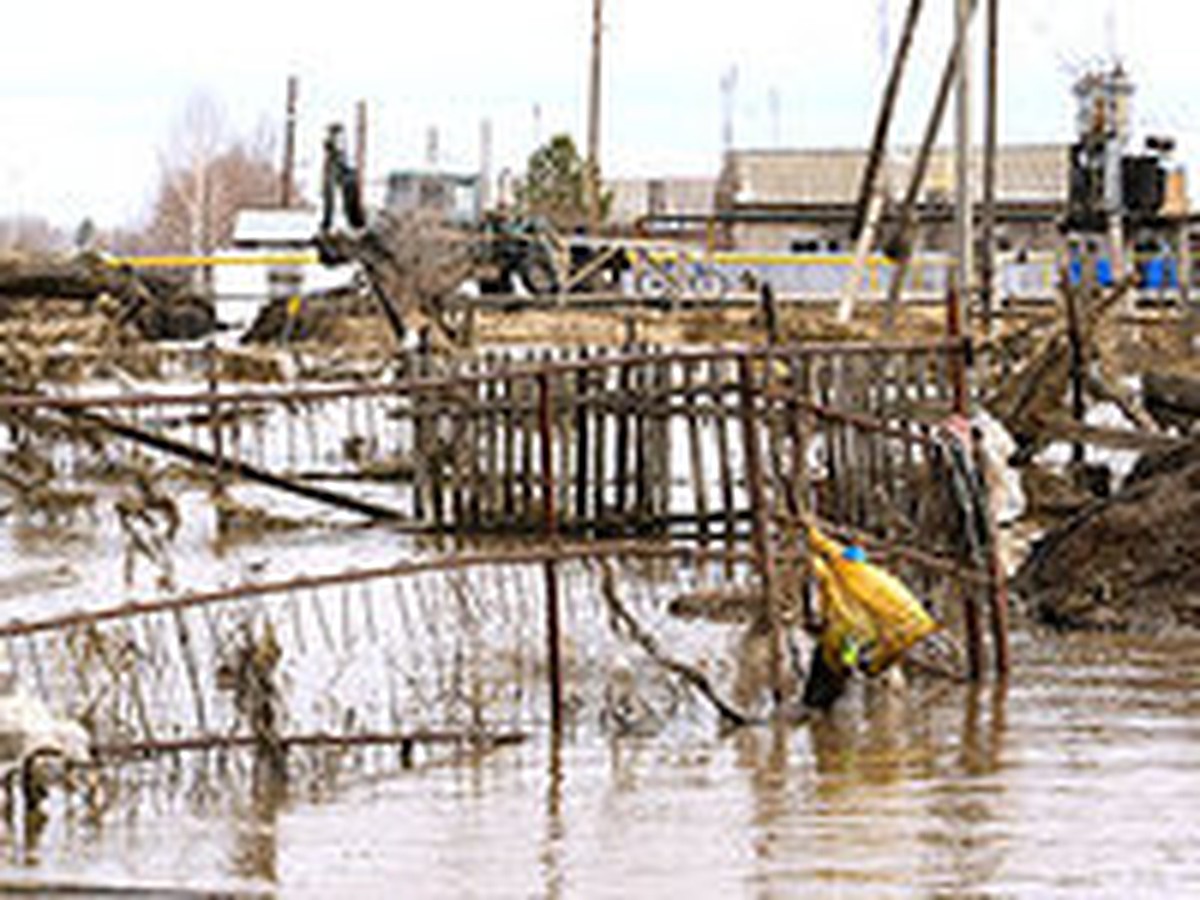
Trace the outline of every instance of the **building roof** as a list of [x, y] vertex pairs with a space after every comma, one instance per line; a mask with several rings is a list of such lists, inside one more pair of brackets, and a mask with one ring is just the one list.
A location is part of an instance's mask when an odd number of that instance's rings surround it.
[[[832, 205], [855, 203], [867, 155], [862, 149], [797, 150], [738, 150], [727, 155], [721, 182], [721, 195], [726, 205], [739, 206], [795, 204]], [[1031, 144], [1001, 146], [997, 156], [997, 197], [1001, 202], [1064, 203], [1068, 195], [1070, 168], [1068, 147], [1064, 144]], [[948, 148], [936, 148], [931, 156], [922, 198], [952, 197], [954, 180], [954, 152]], [[904, 191], [915, 161], [916, 148], [898, 148], [890, 153], [883, 171], [894, 195]], [[973, 184], [977, 197], [982, 195], [982, 150], [972, 150]]]
[[255, 245], [298, 245], [311, 243], [319, 232], [320, 218], [318, 211], [307, 209], [247, 209], [238, 212], [233, 233], [233, 243], [238, 246]]

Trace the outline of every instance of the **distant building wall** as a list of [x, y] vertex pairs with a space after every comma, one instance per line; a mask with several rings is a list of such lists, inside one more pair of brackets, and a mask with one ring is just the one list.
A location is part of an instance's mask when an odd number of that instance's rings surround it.
[[[795, 243], [808, 241], [815, 232], [832, 246], [849, 247], [853, 213], [866, 160], [865, 150], [831, 149], [827, 150], [747, 150], [728, 153], [715, 192], [715, 214], [722, 222], [722, 245], [732, 248], [791, 249]], [[1069, 189], [1070, 157], [1065, 143], [1002, 146], [997, 157], [997, 208], [1000, 240], [1006, 245], [1034, 250], [1053, 246], [1058, 234], [1057, 224], [1065, 213]], [[920, 244], [928, 250], [949, 250], [952, 243], [954, 154], [946, 148], [937, 148], [931, 156], [919, 200]], [[899, 147], [888, 156], [881, 176], [891, 198], [898, 203], [908, 185], [915, 162], [915, 151]], [[983, 153], [972, 152], [973, 188], [977, 202], [982, 200]]]
[[690, 216], [709, 216], [714, 208], [714, 194], [718, 179], [703, 177], [680, 177], [676, 178], [643, 178], [611, 179], [605, 182], [605, 189], [613, 196], [608, 219], [609, 224], [625, 228], [633, 228], [651, 217]]
[[478, 175], [463, 175], [439, 172], [403, 171], [390, 173], [387, 179], [385, 206], [393, 212], [408, 213], [419, 211], [432, 212], [455, 224], [467, 224], [477, 221], [481, 213], [481, 184]]

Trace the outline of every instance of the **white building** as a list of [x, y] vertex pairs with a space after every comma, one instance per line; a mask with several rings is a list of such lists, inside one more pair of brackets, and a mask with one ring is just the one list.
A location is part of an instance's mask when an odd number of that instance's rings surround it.
[[325, 266], [319, 262], [314, 243], [320, 224], [320, 214], [317, 210], [295, 209], [252, 209], [239, 212], [235, 224], [232, 247], [218, 252], [213, 278], [217, 317], [222, 324], [236, 328], [248, 326], [264, 302], [274, 298], [290, 296], [308, 297], [348, 287], [353, 281], [356, 268], [352, 265]]

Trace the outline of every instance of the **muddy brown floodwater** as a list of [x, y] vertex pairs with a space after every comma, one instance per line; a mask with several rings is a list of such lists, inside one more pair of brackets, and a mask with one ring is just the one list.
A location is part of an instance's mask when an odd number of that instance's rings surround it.
[[829, 719], [794, 728], [762, 728], [721, 736], [706, 728], [673, 729], [653, 737], [613, 739], [584, 722], [556, 748], [542, 732], [520, 746], [282, 799], [205, 802], [149, 792], [120, 815], [92, 825], [83, 817], [53, 819], [38, 836], [13, 825], [3, 830], [4, 882], [172, 886], [185, 892], [221, 889], [283, 896], [692, 897], [1180, 897], [1200, 893], [1200, 639], [1020, 636], [1016, 676], [1006, 690], [917, 683], [903, 692], [854, 694]]

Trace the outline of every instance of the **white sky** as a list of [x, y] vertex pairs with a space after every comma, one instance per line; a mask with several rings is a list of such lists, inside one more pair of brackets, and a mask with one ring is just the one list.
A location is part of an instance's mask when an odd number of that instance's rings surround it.
[[[350, 123], [356, 99], [367, 99], [371, 113], [370, 176], [423, 162], [428, 129], [438, 126], [443, 164], [466, 171], [478, 168], [480, 120], [493, 120], [497, 168], [519, 169], [537, 137], [568, 129], [583, 143], [591, 0], [441, 0], [426, 3], [349, 0], [322, 5], [266, 0], [207, 0], [203, 3], [40, 1], [6, 9], [0, 48], [0, 215], [39, 214], [69, 228], [88, 215], [106, 226], [137, 222], [147, 209], [171, 135], [190, 96], [202, 91], [218, 99], [233, 131], [249, 133], [262, 124], [281, 129], [286, 76], [301, 77], [300, 176], [311, 192], [324, 124], [337, 119]], [[722, 73], [737, 65], [735, 137], [738, 146], [865, 145], [871, 129], [882, 75], [877, 0], [752, 0], [715, 4], [660, 0], [606, 0], [606, 60], [602, 163], [609, 175], [715, 174], [720, 155]], [[1070, 83], [1080, 64], [1120, 54], [1138, 82], [1137, 121], [1141, 130], [1175, 134], [1185, 161], [1200, 157], [1200, 131], [1191, 96], [1200, 68], [1193, 60], [1200, 12], [1177, 0], [1002, 0], [1005, 40], [1002, 135], [1005, 140], [1066, 141], [1073, 127]], [[899, 138], [916, 139], [948, 40], [953, 0], [927, 0], [913, 78], [906, 85]], [[889, 0], [893, 42], [906, 0]], [[780, 98], [777, 124], [770, 111], [772, 91]], [[976, 63], [982, 60], [981, 28], [976, 24]]]

